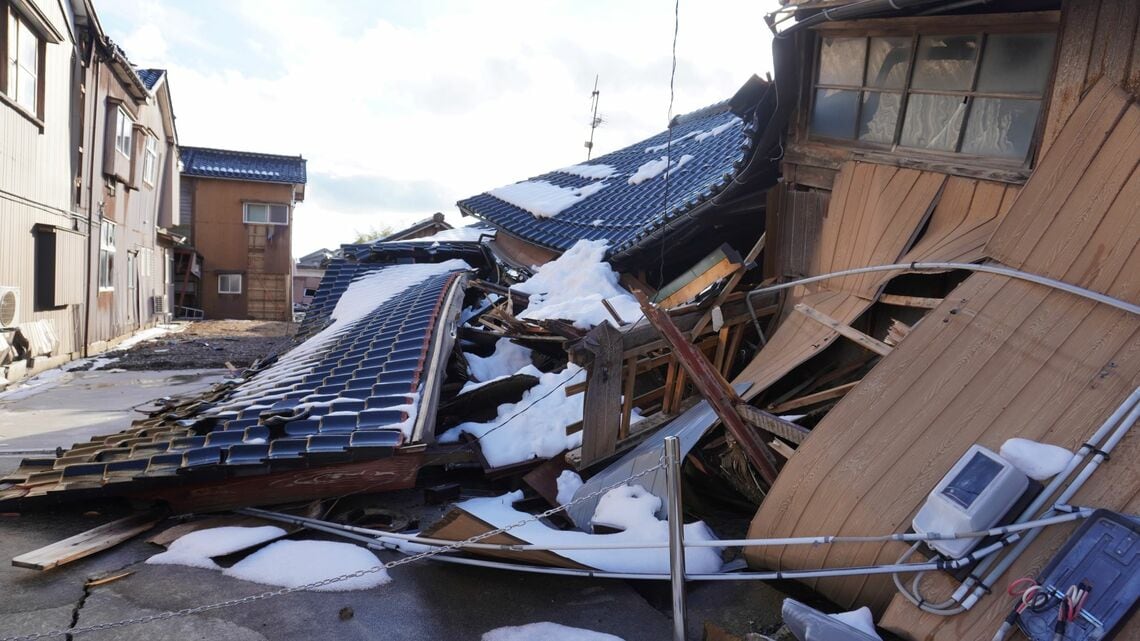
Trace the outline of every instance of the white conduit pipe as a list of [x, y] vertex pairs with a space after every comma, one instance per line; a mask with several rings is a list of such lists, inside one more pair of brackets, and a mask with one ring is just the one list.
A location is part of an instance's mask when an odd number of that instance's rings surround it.
[[961, 270], [997, 274], [1046, 286], [1063, 291], [1134, 314], [1140, 315], [1140, 306], [1097, 292], [1058, 280], [998, 265], [949, 262], [911, 262], [856, 268], [834, 272], [818, 276], [808, 277], [756, 289], [748, 292], [746, 296], [750, 307], [752, 296], [781, 290], [840, 277], [870, 273], [892, 271], [910, 271], [914, 272], [929, 271]]

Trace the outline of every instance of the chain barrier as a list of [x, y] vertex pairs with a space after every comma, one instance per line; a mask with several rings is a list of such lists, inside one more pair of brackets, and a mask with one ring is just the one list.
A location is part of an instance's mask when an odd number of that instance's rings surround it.
[[666, 456], [663, 451], [657, 464], [619, 481], [566, 503], [508, 525], [455, 542], [368, 568], [295, 587], [282, 588], [235, 599], [195, 607], [169, 611], [118, 621], [3, 638], [0, 641], [29, 641], [68, 636], [172, 619], [251, 603], [293, 593], [312, 590], [332, 584], [377, 573], [449, 552], [458, 551], [469, 545], [564, 511], [575, 505], [595, 498], [667, 466]]

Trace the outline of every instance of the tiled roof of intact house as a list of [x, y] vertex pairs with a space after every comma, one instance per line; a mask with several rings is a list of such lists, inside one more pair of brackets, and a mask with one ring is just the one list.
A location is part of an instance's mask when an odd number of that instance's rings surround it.
[[198, 147], [180, 146], [180, 157], [183, 164], [182, 174], [187, 176], [295, 184], [303, 184], [307, 182], [306, 160], [300, 156], [290, 156]]
[[159, 69], [140, 69], [136, 68], [135, 70], [137, 75], [141, 79], [147, 90], [152, 91], [159, 80], [165, 73], [165, 70]]
[[756, 128], [753, 103], [751, 111], [741, 110], [735, 99], [675, 118], [672, 128], [648, 139], [578, 165], [558, 169], [521, 182], [491, 190], [458, 202], [459, 208], [529, 242], [562, 252], [581, 239], [608, 240], [610, 255], [635, 247], [666, 224], [689, 214], [731, 184], [748, 160]]

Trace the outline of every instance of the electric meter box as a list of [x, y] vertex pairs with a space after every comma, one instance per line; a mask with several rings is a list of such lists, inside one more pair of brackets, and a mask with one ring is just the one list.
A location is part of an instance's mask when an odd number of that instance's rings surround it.
[[[950, 534], [984, 530], [994, 527], [1009, 511], [1029, 487], [1029, 479], [1010, 462], [985, 447], [974, 444], [936, 486], [912, 521], [913, 530], [922, 534]], [[964, 538], [927, 541], [930, 548], [949, 558], [962, 558], [980, 542], [980, 538]]]

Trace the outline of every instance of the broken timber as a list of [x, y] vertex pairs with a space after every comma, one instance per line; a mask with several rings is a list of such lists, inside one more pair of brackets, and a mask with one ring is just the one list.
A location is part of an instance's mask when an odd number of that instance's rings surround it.
[[782, 438], [798, 445], [804, 441], [810, 433], [808, 429], [786, 420], [748, 404], [741, 402], [736, 405], [736, 409], [744, 420], [750, 425]]
[[859, 383], [859, 381], [855, 381], [829, 389], [814, 393], [778, 404], [768, 406], [768, 410], [773, 413], [780, 413], [804, 407], [825, 401], [843, 397], [845, 395]]
[[164, 510], [148, 510], [97, 527], [79, 534], [18, 556], [12, 559], [12, 566], [39, 570], [48, 570], [81, 559], [130, 539], [152, 528], [164, 518], [166, 513]]
[[646, 317], [672, 347], [675, 355], [699, 392], [709, 403], [743, 451], [748, 459], [766, 483], [773, 484], [778, 473], [775, 468], [774, 455], [763, 440], [746, 425], [736, 407], [741, 401], [735, 392], [696, 347], [688, 342], [666, 313], [652, 304], [640, 290], [633, 290], [634, 294], [641, 306]]
[[715, 309], [721, 306], [734, 290], [749, 268], [763, 250], [766, 242], [766, 233], [762, 233], [754, 246], [745, 257], [740, 266], [730, 277], [724, 288], [713, 302], [709, 309], [697, 322], [691, 331], [693, 338], [699, 335], [711, 320]]
[[891, 346], [847, 325], [828, 315], [802, 303], [797, 303], [794, 308], [795, 311], [833, 330], [839, 334], [853, 341], [869, 350], [885, 356], [891, 352]]
[[572, 353], [575, 363], [587, 367], [588, 375], [584, 398], [582, 464], [587, 465], [614, 453], [622, 421], [622, 377], [623, 351], [621, 333], [608, 322], [603, 322], [592, 330], [580, 341], [575, 344]]

